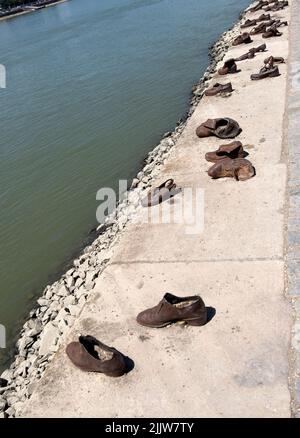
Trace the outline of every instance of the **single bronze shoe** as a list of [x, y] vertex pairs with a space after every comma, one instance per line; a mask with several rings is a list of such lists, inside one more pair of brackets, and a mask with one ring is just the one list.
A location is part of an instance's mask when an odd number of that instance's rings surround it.
[[192, 326], [201, 326], [207, 324], [207, 310], [203, 301], [200, 296], [178, 297], [170, 293], [166, 293], [161, 301], [154, 307], [141, 312], [137, 317], [137, 322], [141, 325], [153, 328], [161, 328], [176, 322], [184, 322]]
[[279, 71], [278, 66], [271, 67], [267, 66], [265, 67], [263, 67], [258, 74], [253, 74], [250, 76], [251, 80], [259, 80], [264, 79], [270, 77], [276, 77], [280, 76], [280, 72]]
[[239, 141], [235, 141], [229, 144], [223, 145], [221, 145], [217, 150], [213, 152], [209, 152], [205, 154], [205, 159], [209, 162], [217, 162], [225, 158], [229, 158], [233, 159], [238, 158], [243, 158], [247, 156], [248, 154], [247, 152], [243, 150], [243, 147], [241, 142]]
[[255, 12], [261, 9], [265, 6], [268, 6], [268, 1], [259, 1], [255, 6], [249, 9], [250, 12]]
[[266, 51], [266, 44], [264, 43], [265, 44], [261, 44], [260, 46], [252, 48], [249, 49], [249, 52], [258, 53], [258, 52], [262, 52]]
[[243, 158], [229, 159], [231, 158], [224, 158], [216, 163], [208, 170], [208, 174], [211, 178], [216, 179], [225, 177], [229, 177], [234, 178], [238, 181], [244, 181], [251, 178], [255, 175], [255, 169], [251, 163], [251, 162]]
[[234, 59], [232, 58], [226, 61], [225, 62], [222, 68], [218, 70], [218, 74], [220, 75], [224, 75], [238, 73], [240, 70], [237, 69], [237, 66]]
[[264, 64], [269, 65], [271, 67], [273, 67], [274, 64], [279, 63], [277, 64], [281, 63], [285, 63], [284, 58], [282, 57], [275, 57], [271, 56], [269, 57], [264, 60]]
[[254, 20], [247, 19], [241, 26], [241, 28], [246, 28], [251, 26], [255, 26], [257, 24], [257, 20], [254, 19]]
[[237, 62], [249, 59], [253, 59], [255, 56], [255, 52], [250, 52], [250, 51], [246, 53], [237, 58], [235, 58], [236, 63]]
[[102, 373], [111, 377], [120, 377], [127, 372], [125, 357], [117, 350], [115, 348], [109, 347], [102, 343], [92, 336], [80, 336], [78, 342], [71, 342], [66, 348], [66, 352], [72, 363], [83, 371]]
[[147, 196], [143, 199], [142, 199], [141, 203], [143, 207], [149, 207], [160, 204], [160, 203], [165, 201], [173, 197], [180, 192], [181, 192], [181, 189], [177, 187], [173, 179], [168, 179], [159, 186], [150, 191]]
[[262, 34], [262, 37], [265, 38], [278, 37], [282, 36], [282, 33], [278, 31], [277, 27], [273, 25]]
[[229, 93], [233, 92], [232, 85], [230, 82], [226, 84], [221, 84], [217, 83], [212, 86], [212, 87], [205, 90], [205, 95], [208, 96], [214, 96], [221, 93]]
[[267, 26], [264, 22], [261, 22], [261, 23], [250, 31], [250, 34], [253, 35], [261, 33], [266, 32]]
[[248, 44], [252, 42], [252, 40], [249, 33], [246, 32], [238, 36], [233, 40], [232, 45], [235, 46], [242, 44]]
[[257, 22], [270, 20], [271, 18], [270, 14], [262, 14], [257, 18], [256, 19]]
[[200, 138], [212, 136], [215, 136], [222, 139], [233, 138], [240, 134], [242, 130], [239, 125], [236, 121], [230, 118], [218, 118], [216, 119], [209, 119], [200, 125], [196, 130], [196, 135]]

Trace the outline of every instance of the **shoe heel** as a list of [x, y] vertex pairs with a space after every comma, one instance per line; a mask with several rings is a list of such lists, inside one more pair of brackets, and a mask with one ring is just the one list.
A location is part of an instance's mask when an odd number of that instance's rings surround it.
[[207, 318], [205, 317], [206, 318], [202, 317], [200, 317], [198, 318], [189, 320], [185, 320], [185, 323], [191, 326], [202, 326], [206, 324], [207, 322]]

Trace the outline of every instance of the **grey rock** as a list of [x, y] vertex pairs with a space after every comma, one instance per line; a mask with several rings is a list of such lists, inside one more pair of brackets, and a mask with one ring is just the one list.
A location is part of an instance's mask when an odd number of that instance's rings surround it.
[[75, 283], [74, 278], [71, 276], [70, 276], [66, 279], [66, 283], [69, 290], [70, 289], [74, 287]]
[[64, 306], [67, 307], [70, 305], [74, 305], [76, 301], [75, 297], [73, 295], [69, 295], [69, 296], [65, 298], [64, 302]]
[[43, 328], [41, 321], [35, 320], [32, 327], [28, 332], [27, 335], [33, 338], [39, 334], [40, 334]]
[[5, 414], [9, 417], [14, 417], [15, 415], [15, 409], [13, 407], [9, 407], [5, 412]]
[[9, 382], [11, 382], [13, 378], [13, 371], [10, 369], [8, 369], [3, 372], [2, 371], [1, 378], [2, 378]]
[[6, 400], [2, 397], [0, 395], [0, 412], [3, 412], [7, 406], [7, 404]]
[[75, 285], [75, 289], [81, 288], [79, 287], [82, 285], [84, 281], [81, 277], [77, 277], [79, 278], [77, 279]]
[[43, 332], [41, 336], [40, 344], [39, 353], [41, 356], [45, 356], [45, 355], [53, 352], [56, 351], [59, 334], [58, 328], [53, 325], [50, 321], [45, 327]]
[[67, 289], [65, 285], [62, 285], [57, 291], [57, 295], [61, 297], [65, 297], [69, 295], [68, 289]]
[[43, 298], [39, 298], [37, 301], [38, 304], [42, 307], [42, 306], [46, 306], [47, 307], [49, 303], [49, 301], [47, 299]]

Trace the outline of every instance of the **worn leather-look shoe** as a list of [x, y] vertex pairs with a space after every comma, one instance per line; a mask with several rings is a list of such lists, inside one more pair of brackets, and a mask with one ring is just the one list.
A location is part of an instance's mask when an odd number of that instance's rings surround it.
[[231, 158], [224, 158], [216, 163], [208, 170], [208, 174], [211, 178], [215, 179], [227, 177], [235, 178], [238, 181], [244, 181], [249, 179], [255, 176], [255, 169], [251, 163], [251, 162], [243, 158], [229, 159]]
[[221, 93], [229, 93], [233, 92], [232, 85], [230, 82], [226, 84], [221, 84], [217, 83], [212, 86], [212, 87], [205, 90], [205, 95], [208, 96], [214, 96]]
[[261, 22], [260, 24], [253, 28], [250, 32], [251, 35], [255, 35], [261, 33], [266, 32], [267, 26], [264, 22]]
[[271, 18], [270, 14], [262, 14], [257, 18], [255, 19], [256, 21], [257, 22], [270, 20]]
[[246, 28], [251, 26], [255, 26], [257, 24], [257, 20], [253, 19], [254, 20], [247, 19], [241, 26], [241, 28]]
[[258, 53], [258, 52], [262, 52], [266, 51], [266, 44], [264, 43], [260, 45], [261, 46], [251, 48], [250, 47], [249, 52]]
[[278, 31], [278, 30], [276, 26], [277, 25], [273, 25], [262, 34], [262, 37], [265, 38], [278, 37], [282, 36], [282, 33]]
[[234, 59], [232, 58], [224, 62], [224, 64], [223, 67], [218, 70], [218, 74], [221, 75], [233, 74], [238, 72], [237, 66]]
[[229, 144], [223, 145], [222, 145], [215, 151], [206, 153], [205, 155], [205, 159], [209, 162], [217, 162], [225, 158], [232, 158], [230, 159], [239, 158], [243, 158], [247, 156], [248, 154], [247, 152], [243, 150], [243, 147], [241, 142], [239, 141], [235, 141]]
[[242, 44], [248, 44], [252, 42], [252, 40], [249, 33], [246, 32], [238, 36], [233, 40], [232, 45], [235, 46]]
[[262, 68], [259, 73], [255, 74], [253, 74], [250, 76], [251, 80], [259, 80], [267, 78], [276, 77], [280, 76], [280, 72], [279, 71], [278, 66], [266, 66]]
[[250, 52], [250, 51], [246, 53], [237, 58], [235, 58], [236, 63], [237, 62], [249, 59], [253, 59], [255, 56], [255, 52]]
[[168, 179], [159, 186], [151, 190], [148, 194], [144, 199], [142, 199], [141, 203], [143, 207], [149, 207], [160, 204], [160, 203], [165, 201], [173, 197], [177, 194], [181, 192], [181, 189], [177, 187], [173, 179]]
[[234, 138], [239, 135], [242, 130], [237, 122], [231, 118], [225, 117], [226, 118], [209, 119], [202, 123], [196, 130], [196, 135], [200, 138], [206, 137], [213, 136], [224, 139], [230, 138]]
[[66, 348], [66, 352], [72, 363], [83, 371], [102, 373], [111, 377], [120, 377], [127, 372], [125, 357], [117, 350], [115, 348], [109, 347], [102, 343], [92, 336], [80, 336], [78, 342], [71, 342]]
[[178, 297], [170, 293], [166, 293], [161, 301], [154, 307], [141, 312], [137, 317], [137, 322], [141, 325], [154, 328], [161, 328], [176, 322], [183, 322], [193, 326], [201, 326], [207, 323], [207, 310], [203, 301], [200, 296]]

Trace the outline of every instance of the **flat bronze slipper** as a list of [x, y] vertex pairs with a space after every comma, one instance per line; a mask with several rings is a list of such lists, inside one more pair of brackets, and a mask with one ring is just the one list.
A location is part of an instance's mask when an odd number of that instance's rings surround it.
[[222, 139], [233, 138], [240, 134], [242, 130], [237, 122], [231, 118], [225, 117], [226, 118], [209, 119], [201, 124], [196, 130], [196, 135], [200, 138], [212, 136], [215, 136]]
[[264, 64], [270, 64], [268, 65], [273, 66], [274, 62], [275, 64], [278, 63], [285, 63], [284, 58], [282, 57], [275, 57], [271, 56], [269, 57], [264, 60]]
[[249, 52], [258, 53], [258, 52], [262, 52], [266, 51], [266, 44], [264, 43], [260, 45], [260, 46], [252, 48], [249, 49]]
[[217, 150], [213, 152], [209, 152], [205, 154], [205, 159], [209, 162], [217, 162], [225, 158], [232, 158], [230, 159], [239, 158], [245, 158], [248, 154], [247, 152], [243, 150], [243, 147], [241, 142], [239, 141], [235, 141], [229, 144], [223, 145], [221, 145]]
[[267, 26], [264, 22], [261, 22], [258, 26], [254, 27], [250, 32], [251, 35], [253, 35], [261, 33], [266, 32]]
[[143, 199], [142, 199], [141, 203], [143, 207], [149, 207], [160, 204], [160, 203], [172, 198], [173, 197], [181, 191], [181, 189], [176, 186], [173, 179], [168, 179], [163, 183], [159, 186], [150, 191], [147, 196]]
[[111, 377], [119, 377], [127, 372], [126, 360], [122, 353], [117, 350], [102, 343], [92, 336], [80, 336], [78, 342], [71, 342], [66, 348], [66, 352], [69, 358], [74, 365], [83, 371], [102, 373]]
[[257, 21], [255, 22], [266, 21], [271, 19], [270, 14], [262, 14], [257, 18], [254, 20]]
[[141, 312], [137, 317], [137, 322], [141, 325], [153, 328], [161, 328], [173, 323], [180, 322], [184, 322], [192, 326], [201, 326], [207, 324], [207, 310], [203, 301], [199, 295], [184, 297], [178, 297], [172, 294], [166, 293], [161, 301], [154, 307]]
[[246, 53], [237, 58], [235, 58], [236, 63], [237, 62], [249, 59], [253, 59], [255, 56], [255, 52], [252, 51], [251, 53], [250, 51]]
[[241, 26], [241, 28], [245, 28], [256, 25], [257, 24], [257, 20], [254, 19], [254, 20], [247, 19]]
[[234, 178], [238, 181], [244, 181], [249, 179], [255, 176], [255, 169], [251, 163], [251, 162], [243, 158], [229, 159], [231, 158], [224, 158], [213, 165], [208, 171], [208, 175], [214, 179], [222, 178], [225, 177], [229, 177]]

